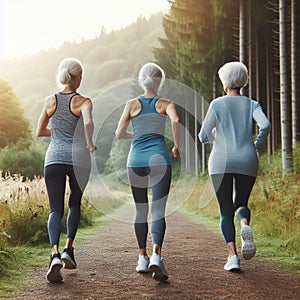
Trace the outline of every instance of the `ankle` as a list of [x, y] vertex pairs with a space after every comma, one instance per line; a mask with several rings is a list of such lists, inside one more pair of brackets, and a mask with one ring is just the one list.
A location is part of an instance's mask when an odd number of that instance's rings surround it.
[[158, 244], [154, 244], [153, 247], [153, 255], [155, 253], [156, 254], [160, 256], [161, 256], [161, 246]]
[[143, 256], [147, 256], [147, 253], [146, 248], [140, 248], [139, 251], [139, 255]]

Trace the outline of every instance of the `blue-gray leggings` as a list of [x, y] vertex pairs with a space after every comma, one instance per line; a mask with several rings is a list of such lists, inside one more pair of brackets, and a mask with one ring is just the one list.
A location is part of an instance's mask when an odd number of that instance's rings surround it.
[[48, 220], [48, 233], [51, 246], [58, 245], [61, 232], [61, 221], [64, 214], [64, 207], [66, 180], [68, 175], [70, 190], [69, 203], [68, 201], [69, 208], [67, 220], [67, 237], [74, 239], [79, 225], [81, 212], [81, 201], [84, 190], [88, 182], [90, 170], [85, 168], [75, 167], [71, 165], [58, 164], [54, 164], [45, 167], [44, 174], [50, 205], [50, 212]]
[[[221, 217], [220, 222], [221, 229], [226, 243], [231, 242], [235, 242], [235, 234], [234, 217], [235, 211], [239, 221], [244, 218], [248, 219], [248, 222], [250, 222], [251, 213], [248, 207], [248, 200], [255, 182], [256, 177], [249, 176], [240, 174], [235, 174], [228, 173], [226, 174], [216, 174], [210, 176], [216, 195], [219, 204], [220, 212]], [[233, 194], [233, 186], [234, 188], [234, 197]]]
[[136, 210], [134, 225], [135, 232], [139, 248], [141, 249], [146, 248], [148, 231], [148, 214], [149, 210], [148, 197], [148, 186], [150, 186], [152, 191], [151, 216], [151, 229], [152, 243], [161, 245], [162, 246], [164, 238], [166, 226], [165, 213], [166, 204], [170, 187], [172, 173], [170, 164], [165, 166], [143, 167], [128, 167], [128, 176], [135, 204]]

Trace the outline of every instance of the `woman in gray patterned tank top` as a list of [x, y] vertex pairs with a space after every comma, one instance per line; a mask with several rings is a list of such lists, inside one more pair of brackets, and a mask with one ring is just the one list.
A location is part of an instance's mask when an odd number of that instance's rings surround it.
[[[92, 101], [88, 98], [84, 97], [76, 92], [79, 87], [82, 79], [83, 67], [80, 61], [74, 58], [66, 58], [60, 63], [57, 76], [57, 80], [61, 87], [60, 91], [46, 98], [44, 104], [37, 126], [37, 136], [51, 138], [45, 159], [45, 181], [49, 198], [50, 206], [50, 213], [48, 221], [48, 231], [50, 242], [52, 248], [49, 269], [46, 276], [47, 280], [53, 282], [59, 282], [63, 281], [61, 270], [63, 266], [67, 269], [73, 269], [77, 267], [74, 257], [73, 241], [74, 241], [80, 219], [80, 211], [81, 199], [89, 178], [91, 166], [91, 162], [90, 153], [94, 152], [96, 148], [92, 140], [94, 126], [92, 116]], [[64, 214], [64, 204], [66, 180], [67, 176], [69, 179], [69, 185], [71, 191], [68, 204], [69, 208], [67, 220], [67, 241], [62, 255], [60, 255], [59, 248], [59, 242], [61, 231], [61, 221]]]

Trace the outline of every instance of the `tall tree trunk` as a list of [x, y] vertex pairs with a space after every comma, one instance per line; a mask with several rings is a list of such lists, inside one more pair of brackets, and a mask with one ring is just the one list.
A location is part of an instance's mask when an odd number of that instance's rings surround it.
[[299, 51], [297, 47], [296, 38], [296, 0], [292, 0], [291, 7], [291, 82], [292, 88], [291, 86], [292, 112], [292, 143], [294, 148], [299, 140], [298, 132], [299, 128], [299, 106], [300, 101], [299, 96], [300, 98], [299, 91], [299, 71], [297, 71], [297, 56], [299, 55]]
[[[247, 17], [246, 18], [247, 13], [246, 11], [247, 5], [247, 1], [249, 0], [240, 0], [239, 15], [239, 60], [246, 65], [247, 65]], [[243, 87], [241, 92], [244, 96], [246, 93], [246, 89], [244, 88]]]
[[188, 101], [185, 101], [185, 140], [185, 164], [186, 170], [190, 171], [191, 169], [191, 164], [190, 147], [191, 146], [190, 139], [190, 122], [189, 105]]
[[279, 0], [279, 42], [280, 64], [280, 92], [281, 114], [281, 129], [282, 151], [282, 164], [283, 170], [285, 174], [291, 171], [293, 167], [292, 144], [292, 137], [291, 114], [291, 101], [290, 92], [289, 67], [288, 50], [289, 52], [288, 41], [288, 26], [287, 17], [288, 13], [287, 10], [288, 4], [286, 0]]
[[247, 23], [248, 35], [247, 33], [248, 39], [248, 43], [247, 41], [248, 47], [248, 67], [249, 77], [248, 90], [248, 94], [250, 98], [253, 98], [255, 93], [254, 83], [252, 79], [254, 69], [255, 65], [253, 63], [253, 57], [255, 53], [255, 50], [253, 54], [253, 50], [254, 48], [253, 45], [253, 36], [252, 19], [251, 6], [252, 8], [251, 1], [252, 0], [248, 1], [247, 2]]
[[[197, 94], [194, 90], [194, 152], [195, 158], [194, 156], [195, 170], [195, 174], [198, 178], [199, 174], [199, 150], [198, 152], [199, 144], [198, 134], [199, 130], [198, 124], [199, 114], [199, 103], [200, 101], [198, 93]], [[203, 160], [203, 157], [202, 158]]]

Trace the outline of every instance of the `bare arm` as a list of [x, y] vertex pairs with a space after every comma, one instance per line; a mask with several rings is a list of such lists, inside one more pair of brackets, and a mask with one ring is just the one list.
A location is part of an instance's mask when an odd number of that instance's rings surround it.
[[127, 102], [118, 124], [118, 126], [115, 132], [116, 138], [119, 139], [132, 139], [133, 137], [133, 136], [132, 132], [128, 132], [127, 129], [129, 125], [129, 123], [131, 119], [131, 106], [130, 102]]
[[177, 112], [175, 103], [171, 101], [169, 101], [169, 102], [166, 109], [166, 113], [169, 117], [171, 121], [172, 131], [174, 143], [174, 148], [173, 146], [172, 152], [174, 157], [178, 157], [180, 155], [179, 150], [179, 146], [180, 128], [179, 117]]
[[96, 150], [96, 146], [94, 145], [92, 140], [94, 129], [94, 125], [92, 117], [92, 102], [90, 99], [86, 99], [88, 100], [84, 102], [81, 107], [81, 112], [83, 119], [84, 126], [86, 139], [87, 144], [87, 148], [90, 152], [94, 152]]
[[51, 136], [51, 132], [50, 128], [47, 127], [49, 122], [49, 117], [47, 111], [47, 100], [49, 99], [46, 99], [41, 113], [39, 118], [37, 127], [36, 131], [36, 135], [39, 137], [49, 137]]

